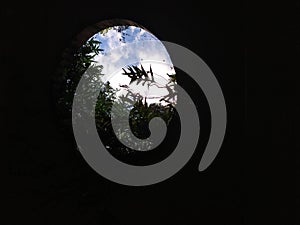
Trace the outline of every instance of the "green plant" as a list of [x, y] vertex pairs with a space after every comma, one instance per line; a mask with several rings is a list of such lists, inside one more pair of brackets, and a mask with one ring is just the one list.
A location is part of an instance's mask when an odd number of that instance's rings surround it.
[[[130, 125], [133, 133], [139, 138], [147, 138], [150, 133], [148, 126], [150, 120], [155, 117], [162, 117], [168, 124], [172, 118], [174, 111], [172, 104], [163, 105], [159, 103], [148, 105], [146, 98], [143, 98], [137, 94], [132, 92], [128, 89], [128, 96], [120, 96], [116, 100], [116, 90], [111, 87], [109, 82], [103, 83], [101, 80], [103, 66], [94, 64], [94, 57], [103, 51], [100, 47], [100, 42], [92, 38], [87, 41], [85, 45], [78, 49], [72, 56], [70, 63], [63, 68], [61, 72], [61, 82], [62, 86], [57, 103], [60, 113], [60, 117], [65, 121], [67, 126], [71, 129], [72, 108], [72, 104], [77, 85], [85, 71], [89, 68], [89, 70], [97, 79], [91, 79], [86, 88], [87, 97], [100, 87], [100, 91], [98, 95], [95, 110], [95, 120], [98, 133], [107, 149], [115, 155], [120, 155], [130, 153], [134, 151], [121, 144], [118, 140], [113, 130], [111, 123], [111, 109], [113, 104], [118, 101], [127, 101], [127, 107], [120, 108], [119, 117], [125, 116], [129, 114]], [[143, 85], [155, 82], [151, 66], [148, 72], [143, 67], [133, 66], [123, 68], [123, 74], [131, 78], [130, 84], [138, 79], [138, 83], [142, 82]], [[170, 82], [175, 82], [174, 75], [170, 75]], [[171, 94], [174, 94], [170, 87], [167, 87]], [[161, 101], [168, 101], [161, 97]]]

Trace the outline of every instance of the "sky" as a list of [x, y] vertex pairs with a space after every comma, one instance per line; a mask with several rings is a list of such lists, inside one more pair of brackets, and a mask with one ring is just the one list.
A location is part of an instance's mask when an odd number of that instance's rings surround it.
[[[147, 103], [157, 103], [161, 97], [168, 94], [167, 88], [161, 88], [168, 84], [169, 80], [167, 74], [175, 74], [175, 71], [169, 55], [161, 41], [149, 32], [141, 28], [133, 26], [123, 27], [125, 26], [115, 26], [101, 32], [96, 33], [92, 38], [93, 38], [101, 42], [100, 47], [103, 51], [94, 58], [96, 64], [104, 66], [102, 72], [104, 75], [100, 78], [104, 82], [110, 81], [111, 87], [120, 89], [120, 85], [129, 85], [130, 78], [122, 74], [123, 72], [122, 68], [132, 65], [137, 65], [140, 67], [142, 64], [146, 71], [149, 71], [150, 65], [154, 74], [154, 79], [157, 85], [153, 85], [149, 87], [134, 83], [130, 87], [134, 92], [138, 93], [147, 98]], [[117, 96], [121, 94], [121, 90], [117, 95]]]

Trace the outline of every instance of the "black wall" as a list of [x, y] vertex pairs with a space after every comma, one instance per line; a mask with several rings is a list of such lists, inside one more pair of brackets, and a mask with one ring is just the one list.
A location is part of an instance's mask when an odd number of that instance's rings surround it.
[[[285, 63], [278, 64], [271, 60], [266, 50], [272, 41], [265, 35], [268, 29], [284, 25], [267, 20], [262, 21], [254, 17], [265, 18], [264, 14], [255, 6], [241, 2], [235, 3], [203, 3], [186, 7], [174, 3], [164, 6], [152, 7], [150, 2], [140, 2], [141, 8], [133, 8], [131, 3], [123, 2], [124, 7], [114, 3], [95, 3], [84, 2], [80, 3], [50, 3], [43, 6], [29, 5], [20, 6], [8, 5], [1, 9], [1, 71], [0, 94], [1, 123], [5, 171], [4, 192], [5, 224], [179, 224], [222, 224], [226, 225], [241, 224], [270, 224], [274, 214], [280, 215], [278, 220], [286, 224], [285, 218], [290, 218], [291, 207], [286, 201], [291, 185], [286, 178], [284, 189], [279, 188], [280, 183], [274, 173], [283, 178], [287, 177], [283, 171], [275, 171], [268, 166], [267, 160], [271, 157], [282, 160], [278, 163], [270, 163], [276, 167], [293, 157], [282, 153], [274, 154], [277, 148], [285, 148], [290, 139], [281, 139], [281, 146], [264, 140], [271, 137], [273, 141], [282, 134], [280, 130], [293, 133], [288, 114], [270, 110], [269, 106], [282, 103], [288, 109], [288, 97], [293, 95], [291, 91], [275, 95], [276, 101], [271, 93], [276, 89], [280, 89], [283, 81], [292, 82], [284, 73], [289, 73]], [[172, 41], [191, 49], [207, 63], [216, 76], [223, 90], [228, 110], [228, 128], [222, 149], [214, 162], [206, 171], [199, 173], [197, 168], [202, 152], [201, 147], [191, 160], [178, 174], [159, 184], [147, 187], [127, 187], [113, 183], [103, 178], [91, 169], [74, 147], [73, 139], [61, 129], [53, 103], [51, 82], [61, 58], [62, 51], [68, 46], [73, 37], [86, 27], [102, 20], [112, 18], [122, 18], [131, 20], [144, 26], [162, 40]], [[184, 83], [196, 102], [201, 91], [188, 80]], [[267, 62], [279, 68], [269, 81]], [[270, 156], [266, 152], [270, 147], [275, 151]], [[272, 122], [278, 119], [278, 127], [273, 127]], [[285, 36], [281, 34], [280, 39], [285, 40]], [[246, 125], [248, 139], [245, 138]], [[269, 132], [270, 127], [275, 132]], [[285, 193], [283, 198], [281, 191]]]

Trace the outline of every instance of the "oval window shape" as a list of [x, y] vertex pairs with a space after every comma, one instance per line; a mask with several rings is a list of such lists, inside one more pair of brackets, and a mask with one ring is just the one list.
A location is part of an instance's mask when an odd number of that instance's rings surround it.
[[[180, 130], [180, 123], [175, 108], [177, 98], [174, 86], [176, 82], [175, 70], [168, 53], [161, 41], [150, 32], [141, 26], [125, 24], [107, 27], [96, 32], [90, 37], [77, 49], [73, 51], [71, 62], [63, 66], [63, 90], [58, 102], [60, 107], [68, 114], [72, 109], [72, 100], [78, 83], [82, 75], [89, 76], [89, 81], [85, 88], [85, 95], [99, 95], [93, 112], [85, 112], [94, 114], [98, 134], [108, 152], [120, 161], [134, 165], [149, 165], [161, 161], [171, 154], [176, 145]], [[168, 128], [164, 128], [166, 133], [164, 138], [155, 143], [147, 139], [151, 134], [149, 127], [149, 123], [154, 117], [163, 119]]]

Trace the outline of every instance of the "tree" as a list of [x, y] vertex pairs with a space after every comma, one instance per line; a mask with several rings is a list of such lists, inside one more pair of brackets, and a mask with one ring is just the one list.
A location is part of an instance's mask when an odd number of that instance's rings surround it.
[[[128, 89], [128, 96], [121, 96], [116, 100], [116, 94], [117, 90], [113, 89], [108, 82], [104, 84], [100, 79], [92, 80], [87, 88], [93, 90], [97, 82], [101, 82], [101, 86], [95, 109], [95, 120], [98, 133], [103, 143], [111, 154], [118, 158], [128, 154], [132, 155], [137, 152], [121, 144], [116, 135], [120, 138], [124, 133], [115, 134], [112, 127], [111, 120], [111, 116], [110, 112], [113, 104], [117, 101], [123, 105], [126, 100], [128, 107], [120, 108], [119, 117], [126, 115], [125, 111], [130, 111], [129, 116], [129, 121], [133, 134], [139, 138], [143, 139], [148, 137], [150, 133], [148, 126], [150, 120], [155, 117], [160, 117], [164, 119], [168, 125], [174, 114], [174, 109], [171, 103], [164, 105], [159, 103], [148, 105], [146, 98], [143, 98], [137, 94], [130, 91], [126, 86], [121, 86]], [[60, 82], [59, 95], [57, 99], [57, 107], [61, 118], [68, 129], [72, 131], [72, 104], [77, 85], [87, 68], [91, 70], [101, 78], [103, 66], [94, 64], [94, 57], [103, 51], [100, 47], [101, 43], [95, 39], [91, 38], [80, 48], [74, 53], [72, 58], [68, 64], [64, 66], [60, 72]], [[127, 76], [131, 79], [131, 83], [137, 80], [145, 85], [154, 84], [155, 82], [151, 66], [148, 72], [143, 67], [133, 66], [123, 68], [123, 75]], [[168, 87], [169, 93], [169, 98], [174, 97], [174, 91]], [[175, 83], [174, 75], [169, 75], [171, 85]], [[168, 95], [164, 98], [161, 98], [161, 101], [168, 102]]]

